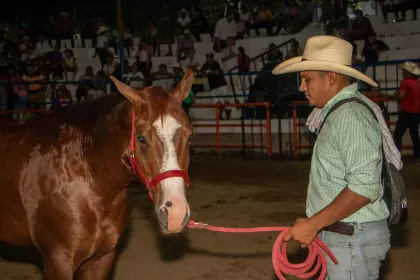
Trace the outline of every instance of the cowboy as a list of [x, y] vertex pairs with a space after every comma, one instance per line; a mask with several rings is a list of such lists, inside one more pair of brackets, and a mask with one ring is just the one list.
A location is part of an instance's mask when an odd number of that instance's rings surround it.
[[394, 140], [398, 149], [401, 151], [402, 145], [402, 138], [407, 128], [409, 129], [411, 138], [413, 145], [413, 154], [414, 158], [419, 159], [420, 157], [420, 140], [418, 135], [420, 114], [420, 88], [418, 78], [420, 74], [420, 70], [415, 63], [408, 61], [400, 65], [403, 70], [403, 80], [401, 81], [400, 88], [394, 95], [397, 100], [400, 101], [400, 112], [394, 133]]
[[[284, 242], [294, 239], [306, 247], [318, 236], [323, 240], [337, 258], [339, 264], [335, 265], [327, 256], [327, 279], [378, 279], [380, 264], [390, 248], [390, 234], [387, 224], [389, 213], [387, 206], [382, 198], [384, 189], [381, 183], [382, 160], [388, 160], [400, 169], [402, 165], [399, 152], [395, 147], [380, 110], [375, 104], [358, 92], [358, 86], [354, 79], [362, 81], [374, 87], [378, 86], [373, 80], [351, 67], [353, 46], [346, 41], [333, 36], [316, 36], [308, 39], [302, 56], [290, 59], [280, 64], [273, 70], [273, 74], [300, 72], [301, 81], [300, 90], [304, 92], [310, 104], [316, 107], [308, 120], [308, 125], [311, 130], [317, 130], [332, 107], [341, 101], [350, 98], [358, 98], [373, 110], [378, 122], [367, 107], [356, 102], [348, 102], [335, 109], [324, 122], [317, 138], [312, 155], [310, 176], [307, 194], [306, 211], [307, 218], [299, 218], [288, 234], [284, 238]], [[382, 159], [382, 144], [384, 150], [386, 159]]]

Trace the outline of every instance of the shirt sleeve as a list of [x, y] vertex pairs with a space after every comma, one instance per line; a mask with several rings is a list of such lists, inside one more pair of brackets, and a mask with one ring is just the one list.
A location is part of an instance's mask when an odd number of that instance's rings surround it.
[[371, 203], [375, 202], [379, 197], [381, 189], [382, 153], [382, 133], [377, 122], [366, 108], [358, 108], [352, 106], [364, 106], [359, 104], [348, 104], [353, 108], [347, 108], [335, 123], [335, 127], [333, 136], [338, 149], [341, 151], [345, 172], [345, 180], [349, 189], [354, 192], [369, 199]]

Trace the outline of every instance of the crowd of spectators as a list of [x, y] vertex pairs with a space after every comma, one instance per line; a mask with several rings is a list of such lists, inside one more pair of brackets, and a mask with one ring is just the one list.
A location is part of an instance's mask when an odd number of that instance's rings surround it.
[[[110, 88], [106, 86], [109, 74], [128, 79], [133, 87], [150, 86], [151, 80], [172, 78], [182, 75], [184, 70], [181, 64], [194, 70], [197, 75], [194, 87], [194, 95], [204, 90], [200, 80], [207, 76], [212, 96], [223, 96], [230, 91], [224, 78], [218, 79], [212, 77], [223, 73], [222, 63], [234, 60], [240, 73], [250, 72], [250, 57], [244, 47], [236, 48], [236, 40], [251, 36], [272, 36], [297, 33], [314, 19], [315, 1], [307, 0], [290, 0], [270, 1], [264, 0], [251, 4], [243, 1], [239, 9], [231, 7], [225, 11], [217, 7], [192, 13], [191, 9], [183, 8], [169, 16], [162, 16], [150, 22], [142, 33], [139, 28], [124, 28], [124, 46], [127, 56], [136, 58], [133, 64], [129, 65], [129, 60], [125, 59], [122, 70], [118, 59], [119, 55], [119, 36], [116, 28], [109, 25], [104, 18], [88, 16], [83, 18], [77, 27], [70, 15], [64, 12], [55, 17], [51, 16], [36, 31], [30, 30], [19, 18], [0, 26], [0, 42], [1, 46], [0, 63], [0, 78], [4, 85], [0, 87], [0, 102], [10, 110], [26, 106], [30, 108], [42, 108], [48, 98], [56, 106], [64, 106], [69, 101], [82, 101], [107, 93]], [[322, 14], [320, 21], [324, 26], [326, 34], [338, 36], [354, 44], [354, 52], [358, 51], [353, 41], [365, 40], [362, 62], [370, 63], [378, 61], [380, 53], [389, 49], [382, 41], [378, 40], [370, 22], [360, 11], [355, 11], [356, 18], [350, 29], [347, 13], [347, 0], [321, 0]], [[100, 69], [87, 66], [84, 70], [79, 67], [72, 48], [87, 47], [87, 38], [95, 49], [93, 59], [99, 59]], [[209, 33], [213, 40], [213, 52], [206, 54], [206, 63], [201, 66], [197, 64], [196, 43], [202, 39], [200, 34]], [[178, 44], [175, 52], [177, 64], [153, 67], [151, 59], [155, 56], [171, 56], [175, 53], [172, 49], [172, 43]], [[395, 11], [403, 11], [401, 20], [405, 19], [405, 10], [415, 8], [409, 0], [404, 5], [388, 4], [395, 1], [380, 1], [384, 8], [391, 8]], [[270, 45], [268, 58], [277, 52], [276, 63], [283, 61], [283, 54], [276, 50], [275, 45]], [[299, 46], [293, 46], [284, 59], [302, 54]], [[68, 88], [70, 83], [76, 86], [76, 100], [72, 100], [72, 96]], [[167, 53], [162, 52], [161, 45], [168, 45]], [[139, 45], [134, 46], [134, 38], [141, 38]], [[226, 102], [221, 98], [214, 98], [213, 102]], [[215, 54], [220, 54], [221, 62], [214, 59]], [[230, 114], [228, 110], [222, 110], [228, 119]], [[22, 81], [31, 84], [16, 84]], [[152, 73], [153, 68], [159, 69]]]

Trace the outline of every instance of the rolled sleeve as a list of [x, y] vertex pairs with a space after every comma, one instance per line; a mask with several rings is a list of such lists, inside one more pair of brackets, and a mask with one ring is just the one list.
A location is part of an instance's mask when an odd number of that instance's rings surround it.
[[382, 143], [382, 133], [378, 123], [366, 108], [357, 108], [360, 104], [350, 104], [348, 110], [340, 117], [334, 138], [337, 146], [341, 153], [345, 171], [345, 180], [349, 189], [354, 192], [369, 199], [371, 203], [375, 202], [379, 197], [381, 189], [382, 153], [381, 147]]

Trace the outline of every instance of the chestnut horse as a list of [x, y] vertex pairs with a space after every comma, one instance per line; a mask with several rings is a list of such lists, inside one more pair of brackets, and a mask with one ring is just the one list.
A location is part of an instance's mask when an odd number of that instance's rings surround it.
[[189, 93], [194, 75], [189, 71], [175, 90], [169, 92], [161, 87], [150, 87], [140, 90], [133, 89], [112, 77], [120, 93], [111, 94], [80, 104], [59, 109], [20, 125], [8, 126], [0, 131], [0, 241], [15, 245], [34, 245], [42, 255], [44, 279], [54, 280], [88, 279], [97, 280], [106, 279], [114, 263], [117, 243], [129, 217], [127, 185], [136, 177], [144, 182], [155, 205], [155, 211], [162, 231], [167, 234], [180, 232], [189, 220], [190, 212], [186, 197], [186, 189], [188, 185], [189, 145], [192, 129], [189, 119], [181, 107], [182, 101]]

